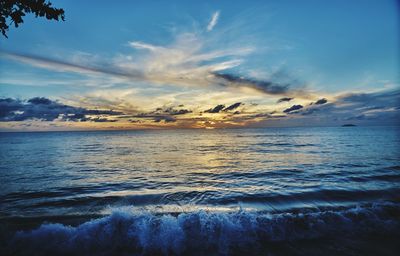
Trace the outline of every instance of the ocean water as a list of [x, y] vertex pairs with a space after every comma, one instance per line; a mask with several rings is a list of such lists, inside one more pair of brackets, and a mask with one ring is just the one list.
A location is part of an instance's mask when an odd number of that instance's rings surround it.
[[0, 133], [0, 248], [3, 255], [322, 255], [398, 255], [400, 248], [398, 241], [400, 233], [400, 127], [325, 127], [321, 128], [285, 128], [206, 130], [122, 131], [7, 133]]

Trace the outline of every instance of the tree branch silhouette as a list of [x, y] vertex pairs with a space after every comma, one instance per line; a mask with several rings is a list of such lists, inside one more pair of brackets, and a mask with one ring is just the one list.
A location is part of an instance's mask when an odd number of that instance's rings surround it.
[[[65, 20], [64, 10], [60, 8], [53, 8], [51, 2], [46, 2], [46, 0], [0, 0], [0, 29], [2, 34], [8, 39], [7, 33], [10, 25], [14, 24], [15, 27], [19, 27], [20, 24], [24, 22], [22, 17], [29, 13], [33, 13], [37, 17], [44, 17], [49, 20]], [[9, 22], [9, 24], [6, 23]]]

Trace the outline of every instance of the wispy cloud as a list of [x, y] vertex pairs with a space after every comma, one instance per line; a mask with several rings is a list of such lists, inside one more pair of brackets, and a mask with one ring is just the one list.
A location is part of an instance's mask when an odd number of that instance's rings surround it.
[[39, 56], [32, 54], [10, 52], [6, 52], [2, 51], [4, 52], [0, 52], [0, 57], [4, 57], [13, 60], [24, 63], [34, 66], [42, 68], [56, 71], [61, 72], [69, 72], [78, 73], [86, 75], [96, 75], [103, 74], [123, 77], [128, 78], [135, 78], [139, 79], [142, 78], [142, 74], [139, 71], [127, 73], [123, 70], [119, 70], [113, 66], [103, 63], [91, 63], [97, 65], [84, 65], [77, 63], [70, 62], [56, 59], [49, 57]]
[[211, 19], [207, 27], [207, 31], [212, 31], [213, 29], [216, 25], [218, 21], [220, 13], [220, 11], [216, 11], [216, 13], [215, 11], [211, 17]]
[[[256, 47], [250, 44], [248, 40], [242, 43], [231, 44], [222, 46], [218, 43], [223, 35], [213, 35], [202, 30], [176, 32], [173, 40], [159, 45], [137, 40], [128, 41], [126, 45], [132, 49], [131, 53], [118, 54], [110, 58], [103, 58], [85, 53], [83, 56], [77, 52], [76, 56], [70, 54], [64, 58], [55, 58], [51, 56], [40, 56], [28, 53], [14, 52], [0, 52], [0, 57], [7, 58], [19, 62], [45, 69], [68, 73], [76, 73], [93, 78], [99, 78], [108, 77], [133, 86], [143, 83], [154, 87], [165, 86], [173, 86], [190, 87], [202, 89], [211, 89], [221, 87], [225, 90], [232, 90], [242, 94], [277, 95], [301, 98], [309, 98], [313, 96], [301, 88], [302, 84], [288, 76], [284, 78], [275, 76], [254, 79], [244, 71], [238, 74], [243, 64], [249, 56], [260, 50]], [[216, 26], [221, 11], [215, 11], [207, 27], [207, 31], [211, 31]], [[223, 33], [230, 34], [230, 30], [225, 29]], [[234, 30], [234, 27], [227, 27]], [[241, 42], [240, 37], [236, 38]]]
[[301, 84], [288, 76], [283, 80], [279, 77], [272, 76], [268, 79], [262, 80], [236, 75], [228, 71], [238, 66], [244, 61], [245, 56], [256, 50], [251, 47], [245, 47], [211, 50], [205, 50], [205, 40], [199, 35], [192, 33], [186, 33], [178, 36], [173, 44], [166, 46], [160, 46], [134, 41], [128, 43], [131, 47], [141, 52], [140, 59], [133, 55], [121, 55], [108, 60], [101, 61], [97, 59], [85, 64], [75, 63], [73, 59], [68, 61], [22, 53], [2, 52], [0, 56], [37, 67], [60, 72], [71, 72], [94, 77], [106, 75], [119, 78], [126, 82], [146, 82], [157, 85], [191, 86], [202, 88], [219, 86], [233, 89], [248, 88], [247, 93], [257, 93], [275, 95], [283, 95], [309, 98], [310, 94], [301, 89]]

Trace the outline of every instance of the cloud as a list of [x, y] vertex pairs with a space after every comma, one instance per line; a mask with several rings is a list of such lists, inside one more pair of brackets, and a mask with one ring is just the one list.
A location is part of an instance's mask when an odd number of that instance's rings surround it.
[[142, 112], [135, 115], [130, 115], [120, 116], [120, 118], [132, 117], [141, 118], [153, 118], [157, 117], [176, 116], [181, 116], [187, 114], [192, 113], [192, 110], [187, 109], [183, 108], [167, 107], [160, 107], [158, 108], [157, 108], [153, 111], [146, 112]]
[[15, 111], [19, 111], [21, 109], [21, 105], [22, 103], [18, 100], [17, 100], [10, 98], [0, 98], [0, 120], [7, 118], [7, 116]]
[[97, 117], [93, 118], [89, 118], [88, 120], [90, 121], [97, 122], [116, 122], [119, 120], [105, 118]]
[[[239, 101], [229, 105], [219, 104], [202, 112], [203, 106], [198, 102], [188, 108], [188, 103], [182, 104], [178, 102], [146, 111], [133, 110], [130, 112], [120, 108], [116, 111], [111, 109], [98, 109], [91, 107], [76, 107], [43, 97], [37, 97], [25, 100], [6, 98], [0, 98], [0, 130], [18, 124], [21, 129], [28, 129], [24, 124], [32, 123], [29, 129], [36, 129], [41, 123], [42, 127], [49, 127], [53, 120], [57, 127], [90, 127], [103, 127], [111, 128], [106, 123], [113, 123], [114, 128], [122, 127], [127, 129], [132, 128], [154, 128], [167, 127], [190, 128], [221, 127], [268, 126], [315, 125], [340, 125], [351, 122], [359, 125], [364, 124], [379, 124], [388, 125], [399, 124], [400, 116], [400, 90], [365, 93], [348, 93], [329, 98], [329, 103], [306, 105], [295, 104], [283, 110], [279, 108], [279, 104], [268, 106]], [[295, 102], [303, 104], [304, 100]], [[205, 100], [203, 104], [208, 104]]]
[[221, 79], [221, 81], [220, 85], [226, 86], [230, 85], [231, 86], [243, 86], [252, 88], [256, 90], [264, 92], [270, 94], [282, 94], [288, 91], [288, 89], [289, 85], [285, 85], [277, 84], [271, 81], [261, 81], [230, 74], [214, 73], [216, 77]]
[[214, 12], [209, 23], [207, 27], [207, 31], [209, 31], [209, 32], [213, 30], [213, 29], [217, 23], [219, 18], [220, 12], [221, 11], [217, 11], [215, 12]]
[[[229, 89], [235, 89], [239, 92], [290, 96], [295, 95], [299, 97], [310, 97], [305, 91], [298, 88], [299, 83], [288, 76], [284, 78], [273, 76], [266, 80], [250, 78], [235, 74], [233, 68], [240, 66], [248, 55], [258, 50], [252, 45], [241, 44], [237, 46], [228, 45], [222, 49], [216, 48], [206, 36], [207, 34], [196, 32], [177, 33], [174, 40], [161, 46], [139, 41], [130, 41], [127, 45], [132, 48], [134, 52], [121, 54], [105, 59], [87, 54], [83, 57], [78, 54], [59, 59], [48, 56], [40, 56], [32, 54], [12, 52], [1, 52], [0, 57], [31, 65], [37, 67], [60, 72], [78, 73], [90, 77], [112, 77], [120, 80], [116, 82], [111, 80], [111, 84], [124, 83], [136, 86], [142, 82], [149, 86], [168, 85], [186, 87], [192, 86], [197, 88], [210, 89], [220, 86]], [[219, 11], [213, 15], [212, 23], [216, 24]], [[239, 90], [249, 88], [253, 90]]]
[[353, 104], [353, 106], [361, 106], [368, 107], [385, 106], [398, 107], [400, 103], [400, 89], [389, 90], [376, 92], [366, 93], [351, 93], [343, 94], [338, 96], [336, 102], [342, 104]]
[[154, 118], [154, 122], [158, 122], [156, 123], [163, 121], [167, 123], [174, 122], [176, 122], [176, 118], [169, 116], [155, 116]]
[[214, 106], [216, 107], [203, 111], [206, 113], [219, 113], [223, 108], [224, 110], [225, 105], [219, 104], [221, 105]]
[[303, 106], [301, 105], [295, 105], [291, 106], [291, 107], [284, 110], [283, 112], [286, 113], [292, 113], [290, 112], [295, 111], [303, 108]]
[[[219, 85], [224, 87], [243, 88], [250, 88], [254, 90], [264, 94], [275, 95], [295, 95], [301, 98], [308, 98], [313, 96], [305, 91], [300, 89], [298, 82], [294, 80], [290, 81], [281, 82], [279, 78], [276, 78], [272, 76], [270, 80], [259, 80], [236, 75], [232, 74], [224, 73], [213, 72], [213, 75], [217, 78], [216, 81]], [[284, 80], [291, 80], [288, 75]]]
[[349, 93], [338, 96], [338, 101], [345, 103], [366, 104], [375, 103], [383, 103], [383, 105], [392, 105], [392, 106], [399, 103], [400, 97], [400, 90], [398, 89], [393, 89], [395, 90], [390, 90], [371, 93]]
[[21, 121], [37, 119], [44, 121], [52, 121], [59, 119], [62, 121], [99, 121], [99, 118], [86, 117], [88, 116], [99, 115], [120, 115], [123, 113], [110, 110], [84, 109], [86, 108], [69, 106], [43, 97], [35, 97], [26, 101], [18, 100], [20, 99], [4, 98], [0, 99], [0, 122]]
[[35, 97], [30, 99], [29, 98], [28, 102], [35, 105], [39, 105], [41, 104], [48, 105], [52, 104], [52, 101], [46, 98], [42, 97]]
[[159, 111], [159, 112], [171, 115], [182, 115], [190, 113], [192, 113], [192, 111], [188, 109], [176, 109], [173, 107], [169, 107], [165, 109], [162, 108], [158, 108], [157, 111]]
[[[173, 107], [168, 107], [166, 108], [157, 108], [156, 110], [147, 112], [143, 112], [135, 115], [121, 115], [117, 118], [124, 119], [130, 118], [143, 119], [148, 119], [153, 120], [153, 121], [158, 123], [162, 121], [166, 123], [170, 123], [178, 121], [177, 120], [177, 118], [173, 116], [181, 116], [187, 114], [192, 113], [192, 111], [188, 109], [177, 109]], [[141, 121], [139, 120], [135, 120], [129, 119], [128, 121], [132, 123], [137, 123]]]
[[293, 98], [287, 97], [282, 97], [284, 98], [280, 98], [277, 102], [278, 103], [284, 102], [288, 102], [292, 100], [293, 100]]
[[318, 100], [313, 104], [320, 105], [324, 104], [328, 102], [328, 100], [324, 98]]
[[166, 48], [156, 46], [149, 44], [148, 44], [141, 42], [135, 41], [131, 41], [133, 42], [129, 42], [129, 45], [134, 48], [138, 49], [142, 49], [151, 51], [156, 52], [154, 51], [159, 51], [164, 49]]
[[239, 107], [242, 103], [240, 102], [236, 103], [235, 103], [225, 108], [224, 111], [228, 111], [233, 110]]
[[351, 121], [357, 124], [380, 125], [400, 125], [400, 90], [396, 89], [377, 92], [353, 93], [342, 94], [333, 99], [328, 103], [326, 99], [320, 99], [315, 103], [303, 108], [299, 111], [293, 112], [289, 111], [291, 115], [291, 119], [310, 125], [316, 124], [321, 125], [340, 125], [345, 123]]
[[78, 73], [86, 75], [99, 75], [103, 74], [126, 78], [135, 79], [144, 79], [143, 74], [138, 70], [131, 70], [128, 72], [125, 70], [120, 69], [115, 66], [111, 64], [103, 63], [90, 63], [93, 65], [84, 65], [71, 62], [65, 61], [60, 60], [49, 57], [38, 56], [33, 54], [22, 53], [8, 52], [0, 51], [0, 57], [6, 58], [34, 66], [42, 68], [56, 71], [61, 72], [69, 72]]

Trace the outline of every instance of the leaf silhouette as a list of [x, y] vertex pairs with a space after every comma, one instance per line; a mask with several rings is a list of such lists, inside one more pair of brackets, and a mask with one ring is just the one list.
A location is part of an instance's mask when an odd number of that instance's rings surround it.
[[44, 17], [49, 20], [54, 20], [59, 21], [60, 19], [64, 21], [65, 19], [64, 10], [60, 8], [54, 8], [51, 3], [44, 0], [0, 0], [0, 29], [2, 34], [8, 39], [7, 32], [11, 24], [14, 24], [15, 27], [19, 27], [20, 24], [24, 22], [22, 17], [26, 15], [26, 13], [33, 13], [37, 17]]

